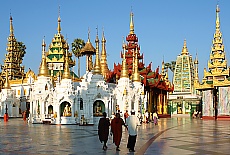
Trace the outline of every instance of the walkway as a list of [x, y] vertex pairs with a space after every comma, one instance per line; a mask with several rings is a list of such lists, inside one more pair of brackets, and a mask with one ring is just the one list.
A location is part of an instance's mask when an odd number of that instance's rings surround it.
[[150, 155], [200, 155], [225, 155], [230, 154], [230, 121], [196, 120], [198, 119], [182, 118], [174, 118], [160, 119], [158, 126], [154, 126], [153, 123], [145, 124], [139, 127], [137, 141], [135, 149], [135, 153], [130, 153], [126, 147], [128, 135], [127, 131], [124, 128], [120, 149], [122, 151], [116, 151], [115, 146], [112, 142], [112, 137], [109, 135], [108, 148], [107, 152], [102, 150], [102, 144], [99, 142], [97, 134], [97, 125], [93, 126], [83, 126], [69, 125], [63, 126], [52, 125], [30, 124], [25, 123], [20, 119], [11, 119], [5, 124], [1, 118], [0, 127], [1, 138], [0, 149], [0, 154], [57, 154], [102, 155], [115, 155], [113, 154], [122, 155], [128, 154], [143, 155], [141, 154]]

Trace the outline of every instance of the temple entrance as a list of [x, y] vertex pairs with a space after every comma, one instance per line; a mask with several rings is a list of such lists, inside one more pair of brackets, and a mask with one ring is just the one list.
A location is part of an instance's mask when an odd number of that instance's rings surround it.
[[65, 101], [61, 103], [60, 108], [60, 112], [61, 116], [66, 117], [71, 117], [72, 116], [71, 111], [71, 104], [68, 102]]
[[48, 114], [53, 114], [53, 107], [54, 106], [50, 105], [48, 107]]
[[93, 105], [93, 112], [94, 116], [102, 116], [102, 114], [105, 110], [105, 106], [104, 102], [100, 100], [96, 100]]

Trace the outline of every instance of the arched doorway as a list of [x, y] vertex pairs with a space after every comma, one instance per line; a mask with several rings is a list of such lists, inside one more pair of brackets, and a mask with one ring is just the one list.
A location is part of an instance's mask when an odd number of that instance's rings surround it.
[[96, 100], [93, 105], [93, 112], [94, 116], [102, 116], [102, 113], [105, 112], [105, 106], [104, 102], [100, 100]]
[[60, 108], [60, 112], [61, 116], [67, 117], [71, 117], [72, 116], [71, 111], [71, 104], [69, 102], [65, 101], [61, 103]]
[[53, 114], [53, 107], [54, 106], [50, 105], [48, 107], [48, 114]]

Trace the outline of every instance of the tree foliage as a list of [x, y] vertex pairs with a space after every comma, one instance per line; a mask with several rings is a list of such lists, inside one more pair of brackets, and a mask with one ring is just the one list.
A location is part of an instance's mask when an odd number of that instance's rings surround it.
[[80, 52], [81, 50], [85, 45], [85, 43], [83, 39], [77, 38], [78, 39], [74, 39], [74, 41], [72, 43], [72, 51], [73, 53], [78, 59], [82, 56]]

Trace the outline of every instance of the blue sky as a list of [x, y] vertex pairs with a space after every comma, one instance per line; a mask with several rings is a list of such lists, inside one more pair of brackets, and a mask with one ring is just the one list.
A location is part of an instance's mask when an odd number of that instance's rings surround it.
[[[102, 28], [104, 27], [105, 36], [107, 41], [106, 48], [108, 55], [107, 59], [109, 64], [109, 69], [112, 70], [114, 63], [121, 63], [120, 52], [122, 49], [122, 37], [127, 36], [129, 32], [130, 12], [132, 7], [134, 18], [135, 32], [139, 39], [141, 49], [140, 53], [144, 53], [144, 61], [147, 66], [152, 61], [152, 69], [155, 69], [162, 64], [163, 56], [165, 63], [176, 59], [177, 55], [181, 53], [184, 39], [186, 39], [189, 52], [194, 58], [197, 51], [199, 60], [199, 69], [200, 81], [203, 76], [203, 70], [207, 65], [209, 58], [210, 51], [215, 30], [215, 20], [216, 16], [215, 9], [218, 2], [220, 9], [221, 30], [223, 37], [226, 53], [226, 57], [230, 62], [230, 22], [229, 18], [230, 14], [230, 1], [228, 0], [192, 0], [135, 0], [118, 0], [114, 1], [104, 0], [91, 0], [87, 1], [73, 0], [34, 0], [12, 1], [1, 1], [0, 10], [0, 62], [2, 65], [5, 58], [7, 39], [9, 32], [9, 23], [10, 11], [13, 18], [14, 32], [17, 40], [24, 42], [27, 48], [27, 53], [24, 58], [23, 63], [27, 72], [29, 67], [37, 74], [41, 58], [41, 45], [43, 36], [48, 46], [57, 30], [58, 7], [60, 4], [61, 25], [62, 29], [61, 33], [67, 38], [69, 45], [76, 38], [81, 38], [87, 41], [87, 36], [88, 28], [90, 28], [91, 41], [95, 46], [96, 27], [98, 26], [100, 39], [102, 35]], [[81, 60], [81, 75], [85, 74], [85, 56]], [[77, 66], [74, 71], [77, 73]]]

